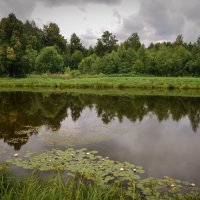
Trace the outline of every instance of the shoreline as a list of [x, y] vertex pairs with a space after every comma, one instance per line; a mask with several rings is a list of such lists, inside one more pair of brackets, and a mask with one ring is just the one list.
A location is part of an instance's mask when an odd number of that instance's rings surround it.
[[200, 78], [182, 77], [93, 77], [87, 78], [83, 77], [79, 78], [57, 78], [59, 77], [54, 78], [50, 76], [51, 77], [39, 77], [17, 78], [0, 78], [0, 88], [14, 88], [18, 87], [23, 88], [58, 88], [62, 89], [66, 88], [71, 89], [166, 89], [171, 90], [175, 89], [184, 90], [200, 90]]

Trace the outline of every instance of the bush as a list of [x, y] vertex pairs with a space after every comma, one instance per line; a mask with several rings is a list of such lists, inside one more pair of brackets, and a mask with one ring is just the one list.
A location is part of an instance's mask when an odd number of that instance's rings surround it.
[[64, 68], [64, 60], [62, 56], [57, 52], [56, 47], [52, 46], [50, 46], [42, 49], [40, 53], [37, 57], [36, 60], [36, 71], [39, 73], [57, 73], [62, 72], [63, 74]]

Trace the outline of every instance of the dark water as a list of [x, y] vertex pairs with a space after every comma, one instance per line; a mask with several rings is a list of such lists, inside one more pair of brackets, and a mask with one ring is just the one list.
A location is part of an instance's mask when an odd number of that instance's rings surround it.
[[20, 154], [28, 150], [37, 152], [54, 147], [59, 147], [63, 149], [70, 147], [76, 148], [83, 147], [94, 150], [98, 150], [101, 155], [106, 155], [113, 159], [123, 161], [128, 161], [143, 166], [146, 172], [146, 176], [159, 177], [168, 176], [193, 182], [200, 186], [200, 98], [178, 97], [148, 96], [134, 96], [130, 97], [101, 95], [80, 95], [69, 93], [1, 92], [0, 95], [0, 161], [4, 160], [13, 155], [16, 151]]

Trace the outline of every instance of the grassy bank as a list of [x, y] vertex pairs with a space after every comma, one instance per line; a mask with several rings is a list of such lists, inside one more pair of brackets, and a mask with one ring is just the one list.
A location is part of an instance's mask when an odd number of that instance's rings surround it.
[[178, 77], [174, 78], [162, 77], [97, 77], [91, 78], [93, 77], [85, 78], [86, 77], [78, 78], [66, 78], [58, 77], [60, 78], [54, 77], [56, 78], [50, 77], [39, 77], [35, 76], [37, 77], [32, 77], [16, 79], [10, 78], [0, 78], [0, 87], [13, 87], [11, 88], [20, 87], [24, 87], [33, 88], [37, 87], [54, 88], [80, 88], [111, 89], [137, 88], [140, 89], [200, 89], [200, 78]]
[[122, 183], [106, 185], [99, 185], [98, 182], [93, 181], [89, 181], [83, 177], [77, 176], [72, 178], [67, 181], [63, 179], [59, 172], [53, 176], [43, 178], [34, 172], [30, 175], [25, 177], [20, 178], [15, 176], [9, 172], [5, 171], [0, 171], [0, 199], [3, 200], [153, 200], [161, 200], [159, 199], [168, 200], [199, 200], [200, 196], [199, 192], [193, 192], [181, 194], [182, 193], [177, 193], [176, 187], [172, 188], [168, 188], [169, 191], [165, 191], [165, 195], [160, 195], [160, 193], [156, 191], [157, 187], [153, 184], [149, 185], [147, 189], [149, 195], [147, 195], [135, 184], [134, 190], [127, 196], [127, 189]]
[[89, 88], [85, 89], [62, 88], [54, 88], [50, 87], [46, 88], [42, 87], [14, 87], [5, 87], [1, 88], [0, 86], [0, 92], [18, 92], [45, 93], [47, 94], [56, 93], [60, 94], [65, 93], [69, 93], [75, 95], [81, 95], [79, 94], [86, 95], [94, 95], [107, 96], [105, 95], [112, 96], [121, 96], [125, 97], [144, 96], [160, 96], [189, 97], [200, 97], [200, 90], [186, 89], [188, 90], [175, 89], [171, 90], [157, 89], [141, 89], [137, 88], [123, 89], [98, 89], [98, 93], [96, 89]]

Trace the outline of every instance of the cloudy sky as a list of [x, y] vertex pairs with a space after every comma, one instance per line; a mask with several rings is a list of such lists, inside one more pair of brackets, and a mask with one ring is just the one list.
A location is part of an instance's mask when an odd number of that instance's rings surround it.
[[0, 0], [0, 19], [12, 12], [16, 14], [16, 16], [22, 20], [28, 19], [33, 20], [41, 27], [50, 22], [54, 22], [58, 24], [65, 38], [69, 39], [71, 34], [75, 32], [82, 40], [83, 44], [88, 45], [96, 43], [96, 39], [102, 35], [103, 31], [108, 30], [116, 35], [121, 42], [134, 32], [138, 32], [142, 41], [146, 44], [159, 41], [173, 41], [178, 34], [183, 34], [185, 41], [195, 41], [200, 34], [200, 0], [118, 0]]

